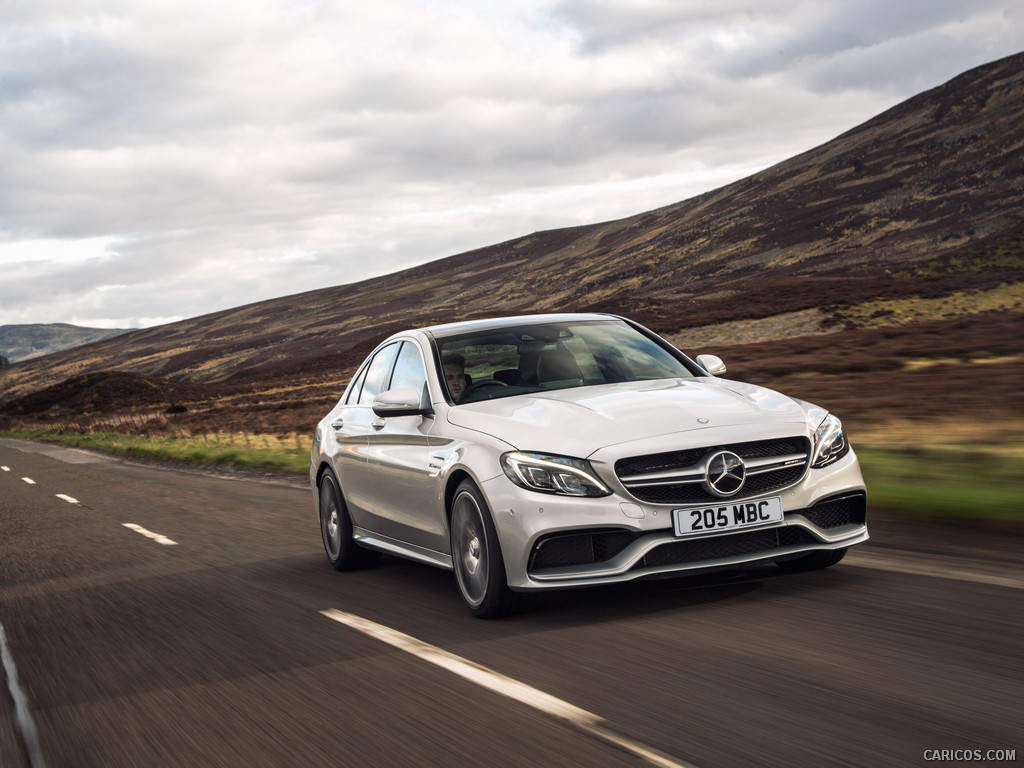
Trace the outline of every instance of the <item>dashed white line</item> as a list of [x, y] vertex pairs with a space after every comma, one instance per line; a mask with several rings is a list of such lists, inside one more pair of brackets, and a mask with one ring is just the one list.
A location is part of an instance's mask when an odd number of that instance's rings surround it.
[[71, 504], [76, 505], [81, 504], [78, 500], [68, 495], [62, 494], [55, 494], [56, 498], [63, 500]]
[[0, 470], [1, 470], [5, 472], [10, 472], [10, 468], [7, 466], [0, 466]]
[[28, 477], [22, 477], [21, 480], [26, 483], [30, 485], [36, 485], [36, 483], [32, 478]]
[[178, 543], [163, 535], [152, 532], [138, 525], [131, 523], [124, 523], [123, 526], [132, 530], [163, 545], [175, 545]]
[[474, 683], [567, 722], [585, 732], [662, 768], [693, 768], [693, 766], [613, 731], [605, 719], [532, 687], [406, 634], [355, 615], [332, 609], [320, 611], [325, 616], [452, 672]]

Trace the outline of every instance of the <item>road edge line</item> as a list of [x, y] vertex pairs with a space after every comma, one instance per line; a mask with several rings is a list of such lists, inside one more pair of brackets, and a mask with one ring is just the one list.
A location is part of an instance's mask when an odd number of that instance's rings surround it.
[[32, 768], [46, 768], [38, 739], [38, 733], [28, 705], [28, 699], [19, 685], [16, 666], [8, 644], [6, 633], [2, 622], [0, 622], [0, 658], [7, 682], [7, 688], [15, 709], [16, 730], [21, 744], [29, 763]]
[[913, 555], [909, 558], [878, 553], [854, 551], [843, 562], [842, 567], [853, 567], [963, 582], [1015, 589], [1024, 589], [1024, 577], [981, 572], [962, 567], [961, 563], [944, 559], [915, 560]]

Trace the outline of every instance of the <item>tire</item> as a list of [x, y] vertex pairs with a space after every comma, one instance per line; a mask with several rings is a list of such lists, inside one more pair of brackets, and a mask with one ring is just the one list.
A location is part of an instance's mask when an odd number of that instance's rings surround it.
[[318, 512], [323, 542], [328, 560], [335, 570], [344, 571], [365, 567], [376, 563], [380, 558], [380, 553], [362, 548], [354, 540], [352, 534], [352, 523], [337, 480], [333, 472], [328, 469], [320, 479]]
[[487, 619], [506, 615], [514, 611], [520, 603], [519, 596], [508, 588], [504, 564], [495, 528], [487, 504], [478, 488], [470, 480], [464, 480], [457, 488], [451, 503], [450, 518], [450, 537], [453, 565], [460, 594], [469, 609], [476, 617]]
[[786, 573], [795, 573], [821, 570], [835, 565], [845, 557], [847, 549], [843, 549], [814, 552], [794, 559], [777, 562], [776, 565]]

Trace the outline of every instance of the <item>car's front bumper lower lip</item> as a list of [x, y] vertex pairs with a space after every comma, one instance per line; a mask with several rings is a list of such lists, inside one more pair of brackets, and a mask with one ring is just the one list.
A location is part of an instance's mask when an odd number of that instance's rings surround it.
[[600, 562], [531, 569], [528, 575], [531, 581], [547, 585], [582, 585], [624, 581], [667, 573], [736, 566], [764, 561], [775, 561], [808, 552], [844, 548], [868, 540], [866, 524], [852, 524], [835, 530], [825, 531], [808, 522], [800, 515], [791, 515], [784, 523], [712, 535], [684, 538], [675, 537], [671, 530], [647, 534], [639, 537], [614, 557]]

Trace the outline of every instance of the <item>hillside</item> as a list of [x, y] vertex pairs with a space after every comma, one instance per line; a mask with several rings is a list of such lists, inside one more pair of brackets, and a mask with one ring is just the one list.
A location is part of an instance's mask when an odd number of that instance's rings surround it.
[[[1024, 287], [1024, 53], [973, 70], [901, 104], [825, 144], [736, 183], [677, 204], [616, 221], [533, 234], [371, 280], [276, 299], [121, 336], [12, 366], [0, 379], [0, 402], [7, 402], [75, 376], [108, 369], [209, 385], [210, 392], [292, 391], [321, 408], [372, 344], [397, 328], [472, 317], [550, 311], [599, 310], [628, 314], [671, 338], [685, 351], [710, 342], [718, 346], [792, 338], [790, 361], [799, 360], [804, 337], [858, 332], [910, 323], [933, 323], [923, 357], [950, 366], [961, 360], [943, 354], [943, 335], [968, 322], [969, 360], [1009, 360], [1011, 364], [987, 368], [987, 381], [1006, 379], [1009, 392], [1022, 354]], [[859, 363], [848, 353], [859, 344], [845, 340], [849, 373], [868, 374], [872, 355], [861, 346]], [[888, 370], [923, 346], [909, 333], [904, 348], [889, 348]], [[983, 319], [994, 313], [1000, 320], [998, 339]], [[748, 376], [742, 364], [730, 370]]]
[[58, 352], [116, 336], [128, 332], [129, 329], [105, 329], [82, 327], [68, 324], [58, 323], [56, 324], [29, 324], [0, 326], [0, 354], [12, 363], [52, 354]]

